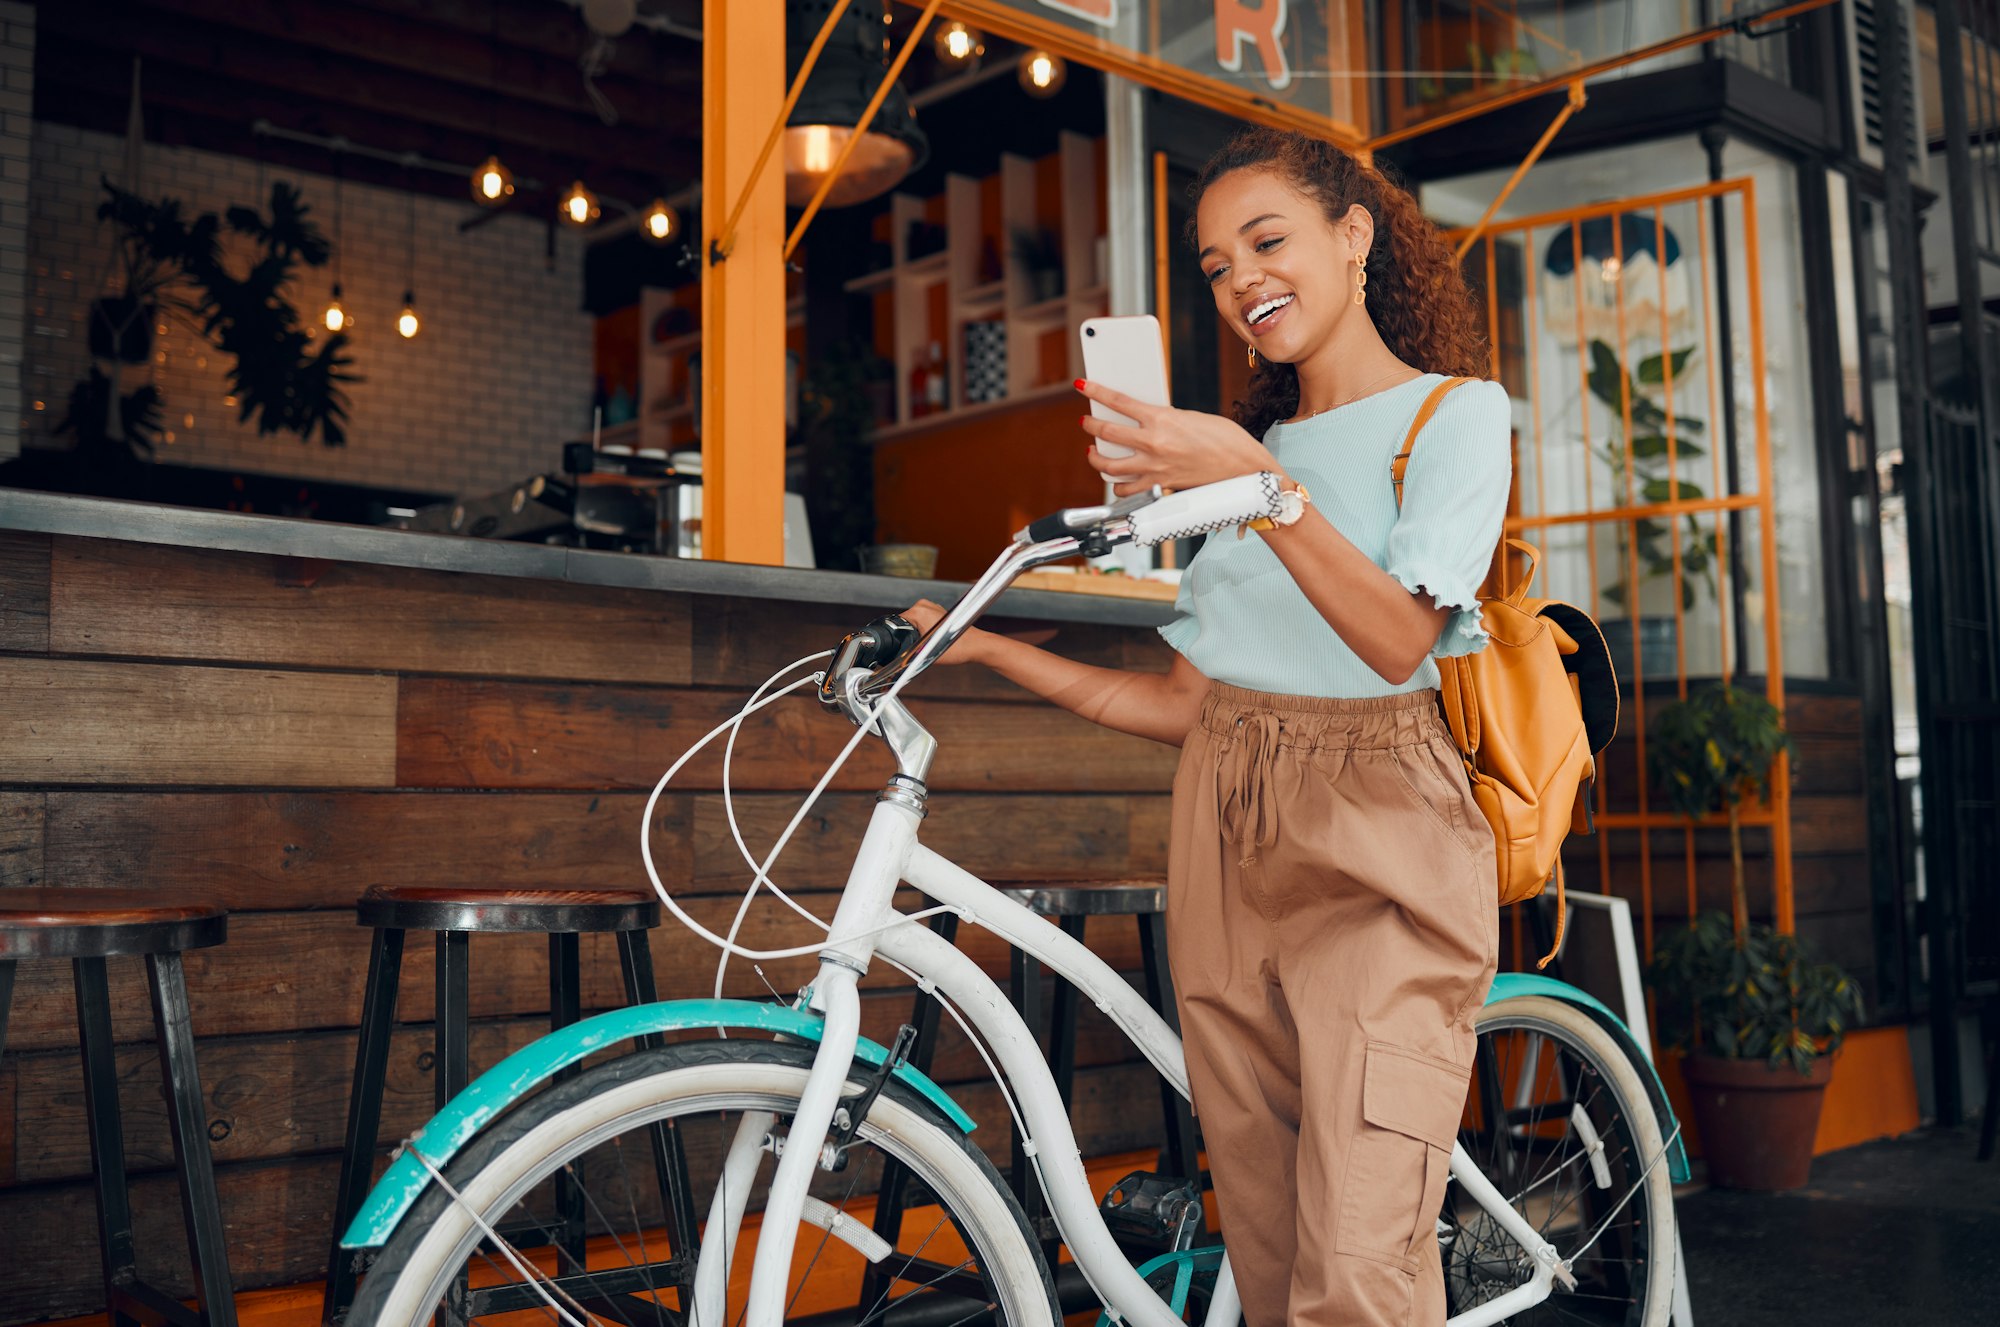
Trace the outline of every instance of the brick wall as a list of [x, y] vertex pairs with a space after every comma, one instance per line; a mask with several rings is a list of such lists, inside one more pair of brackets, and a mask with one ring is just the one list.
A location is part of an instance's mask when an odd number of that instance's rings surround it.
[[0, 459], [11, 457], [19, 451], [23, 408], [23, 364], [26, 340], [26, 276], [29, 241], [28, 188], [31, 153], [34, 32], [35, 11], [30, 4], [0, 2]]
[[[363, 484], [475, 494], [557, 466], [561, 442], [587, 434], [591, 392], [591, 318], [581, 310], [583, 242], [574, 232], [560, 231], [551, 257], [546, 225], [526, 217], [504, 217], [461, 233], [474, 205], [420, 195], [415, 206], [415, 294], [423, 330], [408, 342], [394, 331], [406, 277], [410, 195], [351, 183], [341, 186], [342, 304], [354, 319], [353, 370], [366, 380], [349, 386], [350, 429], [345, 448], [303, 445], [290, 433], [259, 437], [227, 401], [226, 361], [193, 328], [171, 324], [156, 346], [153, 375], [166, 400], [164, 461]], [[113, 289], [110, 230], [96, 221], [101, 176], [120, 177], [123, 139], [40, 121], [32, 126], [33, 191], [28, 200], [26, 260], [30, 295], [25, 409], [5, 415], [25, 420], [25, 445], [52, 445], [70, 388], [89, 371], [84, 314], [90, 300]], [[254, 161], [207, 152], [148, 145], [143, 193], [180, 198], [190, 215], [267, 200], [270, 178]], [[335, 202], [333, 178], [285, 171], [331, 236]], [[303, 274], [293, 300], [317, 322], [334, 278], [331, 266]], [[4, 224], [0, 226], [0, 278], [8, 272]], [[0, 190], [15, 187], [10, 161]], [[0, 191], [0, 220], [11, 205]], [[0, 284], [0, 325], [7, 291]]]

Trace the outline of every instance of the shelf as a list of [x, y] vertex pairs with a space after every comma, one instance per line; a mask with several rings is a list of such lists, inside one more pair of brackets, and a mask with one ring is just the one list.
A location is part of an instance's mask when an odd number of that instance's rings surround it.
[[698, 347], [702, 339], [702, 332], [696, 331], [681, 333], [662, 341], [649, 341], [647, 345], [648, 354], [670, 355]]
[[1105, 299], [1108, 295], [1108, 286], [1102, 282], [1070, 293], [1068, 299], [1080, 302], [1087, 302]]
[[843, 283], [843, 289], [849, 293], [867, 293], [891, 283], [898, 269], [892, 267], [861, 275], [850, 279]]
[[1006, 285], [1004, 278], [993, 282], [964, 291], [959, 297], [960, 306], [981, 306], [1001, 302], [1004, 297]]
[[1016, 321], [1024, 323], [1042, 323], [1065, 320], [1068, 316], [1069, 295], [1062, 295], [1014, 310], [1011, 316]]
[[949, 255], [948, 247], [918, 259], [911, 260], [902, 265], [900, 270], [911, 276], [921, 276], [940, 275], [945, 272]]
[[869, 437], [875, 443], [899, 440], [927, 432], [1004, 414], [1014, 408], [1052, 399], [1064, 393], [1074, 393], [1073, 384], [1064, 382], [1040, 386], [997, 400], [962, 406], [876, 429]]

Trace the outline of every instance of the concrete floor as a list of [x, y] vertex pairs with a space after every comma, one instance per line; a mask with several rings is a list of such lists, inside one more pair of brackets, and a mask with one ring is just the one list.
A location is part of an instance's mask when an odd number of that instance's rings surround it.
[[1976, 1163], [1977, 1131], [1932, 1129], [1818, 1157], [1808, 1188], [1773, 1196], [1704, 1189], [1685, 1195], [1676, 1203], [1699, 1327], [1963, 1327], [2000, 1323], [2000, 1160]]

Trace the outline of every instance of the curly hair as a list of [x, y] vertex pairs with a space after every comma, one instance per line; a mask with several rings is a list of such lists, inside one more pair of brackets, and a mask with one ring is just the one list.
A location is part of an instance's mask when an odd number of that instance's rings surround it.
[[[1196, 203], [1217, 180], [1234, 171], [1253, 168], [1269, 170], [1320, 204], [1330, 222], [1340, 219], [1354, 203], [1363, 206], [1375, 220], [1375, 238], [1368, 255], [1368, 308], [1377, 329], [1391, 352], [1414, 367], [1451, 376], [1485, 377], [1491, 364], [1479, 313], [1453, 253], [1440, 230], [1423, 215], [1412, 193], [1331, 143], [1294, 132], [1258, 127], [1241, 132], [1206, 164], [1190, 191]], [[1275, 422], [1297, 413], [1299, 392], [1296, 368], [1260, 358], [1246, 399], [1233, 404], [1233, 416], [1251, 435], [1259, 437]], [[1191, 247], [1197, 242], [1192, 218], [1186, 232]]]

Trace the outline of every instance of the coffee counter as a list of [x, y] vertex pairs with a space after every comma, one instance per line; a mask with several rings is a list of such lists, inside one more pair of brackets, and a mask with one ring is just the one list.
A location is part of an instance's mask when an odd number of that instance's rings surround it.
[[[230, 907], [228, 943], [188, 956], [189, 990], [234, 1273], [242, 1287], [303, 1282], [321, 1274], [367, 958], [352, 903], [377, 882], [551, 889], [646, 886], [637, 850], [647, 790], [684, 747], [732, 714], [767, 676], [883, 611], [960, 591], [955, 583], [690, 562], [0, 490], [0, 885], [129, 886]], [[939, 667], [911, 687], [910, 705], [940, 739], [926, 841], [990, 880], [1042, 880], [1163, 871], [1175, 750], [1103, 730], [1035, 700], [981, 668]], [[78, 1108], [74, 1008], [66, 964], [21, 964], [0, 1069], [0, 1220], [18, 1264], [44, 1269], [31, 1288], [0, 1289], [0, 1324], [91, 1310], [100, 1302], [84, 1113]], [[765, 848], [853, 729], [806, 698], [774, 704], [745, 724], [732, 766], [737, 816], [752, 848]], [[113, 961], [114, 1014], [142, 1248], [177, 1247], [178, 1213], [140, 965]], [[666, 884], [718, 929], [748, 880], [724, 819], [719, 752], [711, 748], [661, 800], [649, 830]], [[1017, 590], [1001, 601], [1005, 629], [1045, 636], [1052, 650], [1110, 666], [1162, 671], [1170, 656], [1151, 628], [1170, 612], [1157, 601]], [[872, 742], [859, 749], [774, 872], [777, 880], [826, 917], [889, 761]], [[1075, 1118], [1090, 1155], [1154, 1145], [1150, 1072], [1091, 1010], [1081, 1030]], [[474, 1062], [482, 1067], [534, 1035], [547, 1010], [546, 949], [535, 936], [493, 937], [473, 945]], [[410, 946], [383, 1129], [386, 1145], [429, 1113], [430, 948]], [[974, 1137], [1004, 1155], [1004, 1111], [969, 1046], [946, 1037], [935, 1073], [985, 1125]], [[665, 997], [708, 995], [715, 953], [667, 926], [651, 939]], [[886, 1044], [912, 1007], [899, 973], [876, 972], [866, 983], [866, 1032]], [[800, 942], [804, 924], [776, 905], [753, 910], [745, 942], [762, 948]], [[585, 1005], [619, 1003], [616, 956], [586, 939]], [[1087, 937], [1123, 970], [1139, 968], [1135, 928], [1106, 918]], [[974, 927], [959, 942], [1004, 980], [1006, 953]], [[810, 963], [761, 965], [779, 991], [804, 983]], [[730, 994], [768, 996], [749, 964], [734, 964]]]

